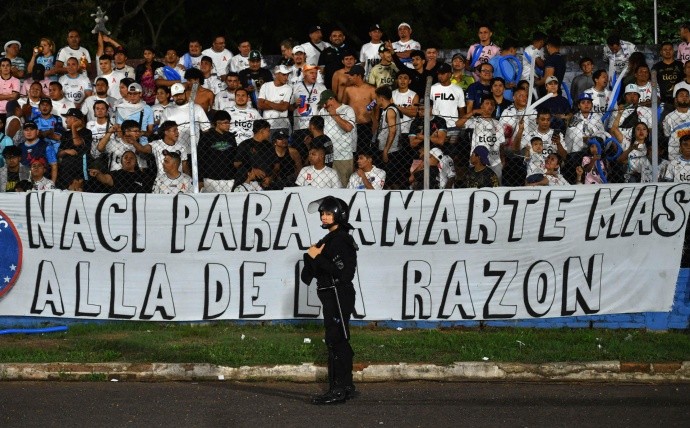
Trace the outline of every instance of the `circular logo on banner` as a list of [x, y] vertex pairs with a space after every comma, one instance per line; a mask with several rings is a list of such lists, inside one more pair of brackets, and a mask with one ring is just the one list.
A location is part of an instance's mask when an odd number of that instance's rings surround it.
[[20, 273], [22, 260], [22, 244], [16, 228], [9, 218], [4, 212], [0, 211], [0, 298], [2, 298], [12, 287], [18, 278]]

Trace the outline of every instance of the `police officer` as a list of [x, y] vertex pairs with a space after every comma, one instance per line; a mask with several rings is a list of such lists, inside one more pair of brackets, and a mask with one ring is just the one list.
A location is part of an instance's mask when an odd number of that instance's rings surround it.
[[316, 277], [317, 283], [317, 293], [323, 307], [323, 316], [325, 331], [325, 340], [328, 350], [328, 367], [329, 391], [312, 399], [312, 404], [332, 404], [341, 403], [354, 396], [356, 391], [352, 379], [353, 351], [349, 342], [349, 320], [354, 310], [355, 292], [352, 281], [356, 271], [358, 247], [349, 232], [353, 228], [348, 222], [348, 206], [343, 200], [329, 196], [321, 200], [318, 209], [321, 220], [321, 227], [328, 230], [328, 234], [316, 244], [310, 247], [304, 258], [304, 267], [301, 273], [302, 280], [308, 284]]

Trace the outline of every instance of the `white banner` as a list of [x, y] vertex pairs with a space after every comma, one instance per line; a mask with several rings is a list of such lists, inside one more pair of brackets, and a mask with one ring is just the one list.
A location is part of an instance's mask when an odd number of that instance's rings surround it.
[[332, 191], [304, 188], [276, 192], [182, 195], [111, 195], [55, 192], [0, 194], [0, 316], [21, 316], [169, 321], [229, 319], [271, 320], [320, 317], [320, 306], [314, 287], [299, 281], [303, 252], [324, 235], [318, 215], [307, 213], [308, 203], [332, 193], [348, 202], [358, 251], [356, 318], [368, 320], [501, 320], [670, 310], [679, 267], [690, 196], [690, 184], [662, 183], [648, 186], [582, 186], [439, 191]]

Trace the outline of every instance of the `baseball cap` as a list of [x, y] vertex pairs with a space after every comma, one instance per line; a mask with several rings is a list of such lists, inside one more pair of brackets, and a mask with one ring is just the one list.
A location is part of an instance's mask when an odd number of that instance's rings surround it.
[[586, 100], [593, 101], [592, 96], [590, 93], [582, 92], [578, 97], [578, 102]]
[[286, 74], [290, 74], [290, 69], [286, 66], [281, 64], [281, 65], [276, 66], [274, 69], [274, 75], [275, 73]]
[[177, 160], [181, 159], [181, 153], [178, 151], [170, 151], [166, 149], [167, 150], [163, 150], [162, 153], [165, 156], [169, 156], [179, 159]]
[[403, 22], [399, 24], [398, 29], [398, 30], [402, 27], [407, 27], [411, 29], [411, 28], [410, 24], [406, 23], [407, 22]]
[[480, 158], [481, 163], [485, 166], [489, 166], [489, 149], [484, 146], [479, 145], [474, 148], [473, 153]]
[[127, 54], [125, 48], [121, 46], [118, 46], [115, 50], [115, 54], [121, 53], [125, 55], [126, 56]]
[[625, 94], [632, 93], [637, 93], [639, 96], [639, 92], [638, 87], [636, 84], [632, 83], [630, 84], [628, 84], [625, 88]]
[[318, 106], [320, 108], [330, 99], [335, 97], [335, 93], [332, 91], [327, 89], [322, 92], [319, 99]]
[[302, 45], [298, 45], [294, 47], [293, 46], [292, 51], [293, 55], [297, 53], [306, 53], [304, 47], [300, 46]]
[[444, 62], [445, 63], [440, 63], [437, 69], [437, 73], [448, 73], [452, 72], [452, 69], [450, 65]]
[[272, 139], [273, 141], [281, 139], [289, 139], [289, 137], [287, 133], [283, 131], [277, 131], [272, 135]]
[[364, 76], [365, 74], [364, 69], [361, 65], [357, 64], [356, 64], [347, 72], [346, 73], [346, 74], [351, 75], [359, 75]]
[[673, 92], [673, 96], [674, 98], [676, 97], [678, 92], [682, 90], [686, 91], [690, 93], [690, 85], [684, 82], [680, 82], [674, 86]]
[[369, 31], [373, 31], [377, 30], [381, 31], [381, 28], [379, 24], [374, 24], [370, 26]]
[[303, 72], [305, 72], [313, 70], [317, 70], [319, 67], [315, 65], [311, 64], [308, 64], [303, 67]]
[[435, 158], [440, 161], [443, 157], [443, 153], [441, 149], [437, 147], [435, 147], [430, 150], [429, 154]]
[[322, 31], [321, 26], [317, 25], [316, 25], [309, 27], [308, 33], [310, 34], [317, 31]]
[[249, 54], [248, 59], [250, 60], [248, 61], [257, 60], [261, 60], [262, 58], [260, 51], [256, 50], [252, 50]]
[[128, 86], [128, 92], [139, 93], [143, 92], [143, 90], [140, 84], [137, 83], [133, 83]]
[[41, 97], [39, 101], [39, 105], [40, 104], [45, 102], [46, 103], [52, 104], [52, 100], [50, 98], [46, 97]]
[[464, 63], [465, 59], [465, 58], [463, 54], [461, 53], [456, 53], [452, 56], [451, 60], [456, 60], [454, 59], [459, 58], [463, 60]]
[[74, 117], [83, 120], [85, 117], [82, 111], [77, 108], [71, 108], [64, 114], [61, 115], [64, 117]]
[[21, 148], [18, 146], [11, 145], [4, 148], [2, 152], [3, 157], [8, 157], [6, 158], [15, 157], [21, 157]]
[[176, 83], [171, 86], [171, 95], [175, 95], [182, 94], [185, 92], [185, 86], [180, 83]]
[[545, 83], [546, 84], [548, 84], [555, 81], [557, 83], [559, 82], [557, 78], [554, 76], [550, 76], [546, 78]]
[[23, 129], [30, 129], [28, 128], [34, 129], [38, 129], [38, 128], [36, 123], [32, 121], [29, 121], [25, 123], [24, 122]]
[[381, 44], [378, 49], [378, 51], [379, 53], [390, 50], [391, 49], [387, 49], [384, 43], [381, 43]]
[[39, 157], [31, 159], [30, 164], [31, 165], [38, 163], [42, 164], [45, 167], [47, 164], [46, 159], [43, 157]]

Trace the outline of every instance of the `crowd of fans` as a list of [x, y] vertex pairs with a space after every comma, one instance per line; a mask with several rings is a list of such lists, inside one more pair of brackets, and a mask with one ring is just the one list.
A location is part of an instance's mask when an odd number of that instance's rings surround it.
[[[496, 47], [490, 25], [478, 27], [478, 42], [444, 62], [436, 45], [423, 46], [412, 38], [412, 27], [403, 21], [397, 28], [398, 41], [384, 40], [380, 25], [370, 26], [370, 41], [357, 50], [351, 46], [341, 28], [329, 28], [327, 43], [320, 25], [310, 28], [305, 44], [289, 38], [281, 42], [281, 60], [269, 69], [262, 54], [242, 39], [235, 54], [226, 48], [224, 36], [215, 37], [205, 50], [200, 40], [191, 40], [185, 54], [167, 48], [159, 61], [153, 48], [143, 49], [143, 60], [132, 68], [124, 45], [100, 32], [95, 56], [82, 46], [78, 30], [68, 30], [67, 45], [57, 50], [55, 42], [45, 37], [36, 43], [27, 62], [19, 40], [6, 41], [0, 65], [0, 192], [55, 189], [97, 192], [151, 192], [155, 193], [261, 191], [296, 186], [367, 189], [422, 189], [426, 152], [432, 188], [474, 188], [492, 186], [529, 186], [690, 180], [690, 23], [680, 26], [680, 44], [665, 42], [659, 46], [657, 62], [650, 66], [636, 46], [615, 35], [607, 38], [603, 58], [575, 58], [582, 72], [565, 83], [566, 65], [559, 38], [536, 32], [527, 47], [509, 39]], [[652, 168], [651, 138], [654, 116], [659, 121], [659, 164]], [[433, 82], [429, 94], [431, 109], [429, 130], [424, 125], [424, 99], [428, 78]], [[429, 135], [432, 150], [424, 151], [425, 130]], [[657, 86], [652, 89], [652, 72], [656, 73]]]

